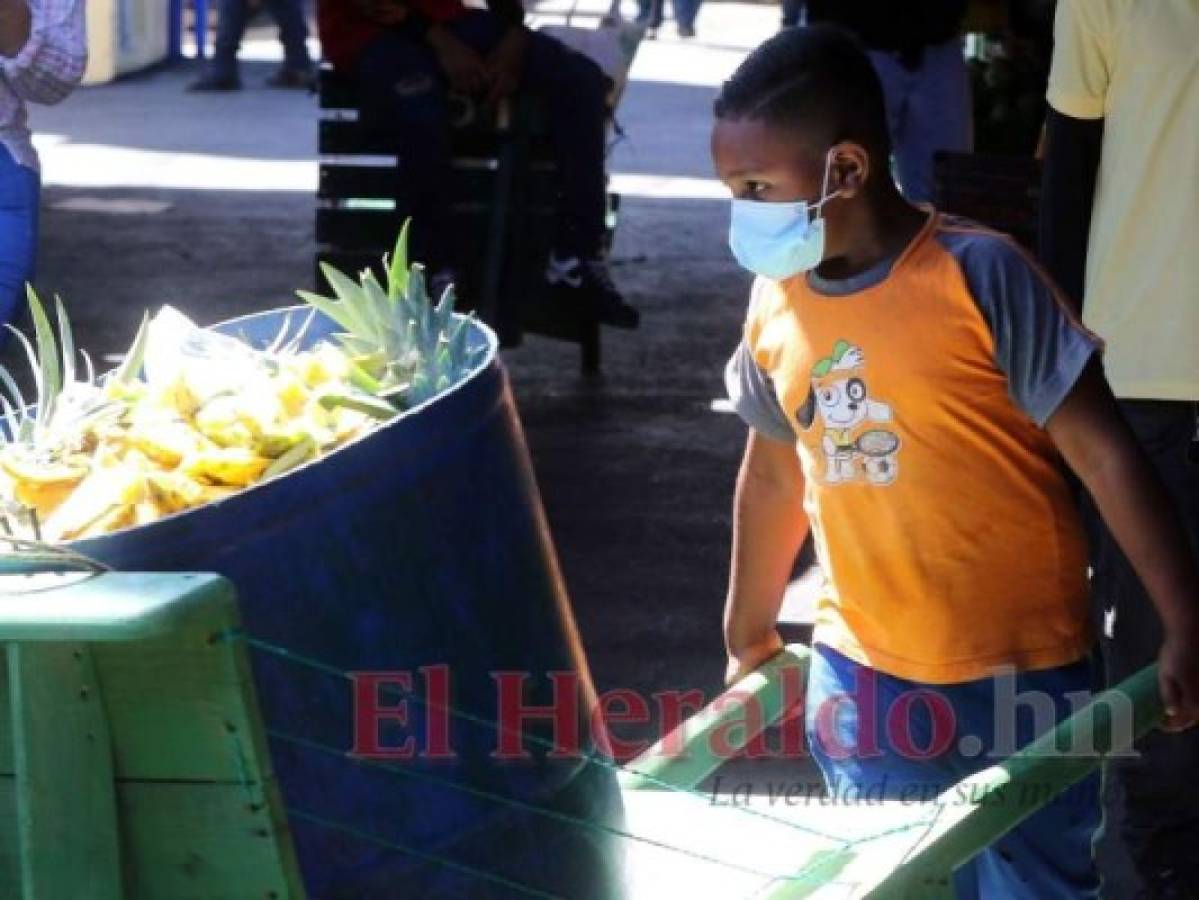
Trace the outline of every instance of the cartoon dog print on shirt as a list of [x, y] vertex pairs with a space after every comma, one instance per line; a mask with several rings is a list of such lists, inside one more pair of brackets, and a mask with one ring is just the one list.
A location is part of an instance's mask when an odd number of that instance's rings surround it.
[[803, 430], [810, 430], [818, 414], [824, 430], [821, 443], [826, 463], [824, 481], [829, 485], [854, 481], [862, 476], [873, 485], [891, 484], [898, 475], [899, 437], [892, 431], [874, 425], [892, 421], [892, 408], [885, 403], [873, 399], [863, 372], [866, 362], [862, 349], [843, 340], [837, 342], [830, 356], [821, 359], [812, 367], [810, 391], [803, 405], [795, 415]]

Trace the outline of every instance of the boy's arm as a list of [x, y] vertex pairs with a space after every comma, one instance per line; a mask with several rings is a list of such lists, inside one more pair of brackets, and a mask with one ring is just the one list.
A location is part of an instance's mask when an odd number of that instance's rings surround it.
[[735, 499], [731, 574], [724, 618], [724, 630], [729, 662], [725, 680], [730, 684], [752, 671], [783, 648], [775, 625], [796, 558], [810, 526], [802, 505], [804, 481], [794, 444], [775, 440], [751, 428], [737, 482]]
[[1145, 586], [1162, 620], [1165, 636], [1160, 655], [1160, 686], [1168, 713], [1167, 727], [1181, 729], [1199, 722], [1199, 572], [1171, 500], [1122, 417], [1097, 360], [1093, 359], [1045, 426], [1068, 464], [1085, 484], [1109, 528]]

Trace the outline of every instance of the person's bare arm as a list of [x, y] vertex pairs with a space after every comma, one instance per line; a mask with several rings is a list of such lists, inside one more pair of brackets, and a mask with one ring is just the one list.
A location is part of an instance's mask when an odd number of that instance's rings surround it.
[[803, 506], [804, 480], [794, 444], [776, 441], [751, 429], [737, 482], [734, 510], [732, 564], [724, 617], [725, 640], [729, 658], [726, 680], [731, 683], [743, 677], [780, 651], [783, 645], [776, 626], [784, 594], [809, 525]]
[[28, 41], [31, 32], [32, 18], [30, 9], [26, 0], [0, 0], [0, 56], [16, 57]]
[[1120, 413], [1097, 360], [1092, 360], [1067, 398], [1049, 420], [1046, 428], [1060, 452], [1091, 494], [1105, 522], [1150, 594], [1162, 621], [1165, 635], [1160, 655], [1160, 686], [1168, 711], [1168, 727], [1183, 728], [1199, 722], [1199, 573], [1172, 501]]
[[1074, 305], [1076, 312], [1081, 310], [1084, 296], [1086, 259], [1092, 209], [1102, 145], [1104, 124], [1102, 119], [1084, 120], [1064, 115], [1051, 108], [1046, 116], [1045, 151], [1039, 219], [1038, 254], [1044, 266]]

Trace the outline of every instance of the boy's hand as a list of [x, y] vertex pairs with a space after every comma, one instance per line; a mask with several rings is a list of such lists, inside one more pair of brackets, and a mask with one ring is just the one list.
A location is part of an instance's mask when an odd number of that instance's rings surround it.
[[1159, 655], [1159, 684], [1167, 716], [1162, 730], [1172, 732], [1182, 731], [1199, 723], [1199, 622], [1195, 626], [1184, 632], [1176, 629], [1168, 632]]
[[1060, 407], [1047, 422], [1048, 432], [1067, 462], [1087, 487], [1111, 532], [1142, 581], [1159, 614], [1165, 636], [1159, 656], [1161, 693], [1167, 709], [1166, 730], [1181, 730], [1199, 721], [1199, 597], [1195, 590], [1199, 574], [1174, 503], [1127, 425], [1105, 380], [1098, 360], [1092, 360]]
[[725, 682], [726, 686], [731, 686], [751, 673], [784, 649], [784, 644], [776, 629], [771, 629], [769, 633], [756, 641], [736, 646], [730, 640], [728, 651], [729, 656], [726, 669]]

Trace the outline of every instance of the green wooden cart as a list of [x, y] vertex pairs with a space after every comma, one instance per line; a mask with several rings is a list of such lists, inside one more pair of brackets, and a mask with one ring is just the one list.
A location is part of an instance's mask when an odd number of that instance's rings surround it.
[[[714, 803], [711, 795], [690, 791], [721, 767], [722, 759], [711, 751], [711, 736], [719, 730], [741, 749], [760, 732], [729, 727], [733, 723], [774, 724], [786, 713], [785, 669], [807, 670], [809, 648], [794, 644], [630, 764], [621, 782], [630, 831], [688, 851], [691, 860], [684, 865], [677, 851], [640, 842], [632, 852], [632, 897], [668, 896], [763, 898], [871, 898], [875, 900], [934, 900], [953, 897], [949, 874], [1049, 800], [1094, 771], [1105, 755], [1127, 749], [1131, 741], [1160, 724], [1163, 714], [1153, 665], [1112, 690], [1096, 696], [1090, 704], [1015, 755], [965, 780], [929, 802], [759, 804], [749, 809]], [[1055, 752], [1061, 747], [1094, 750], [1084, 756]], [[746, 703], [757, 703], [762, 717], [744, 715]], [[681, 745], [688, 749], [681, 755], [666, 750]]]
[[[0, 900], [231, 898], [299, 898], [305, 896], [287, 829], [287, 814], [272, 774], [244, 641], [218, 639], [238, 631], [237, 605], [232, 585], [216, 576], [118, 574], [89, 571], [86, 563], [54, 554], [44, 559], [0, 555], [0, 824]], [[619, 828], [565, 818], [563, 827], [600, 827], [622, 840], [626, 897], [920, 898], [950, 897], [949, 873], [1048, 799], [1044, 790], [1021, 791], [1027, 784], [1061, 790], [1093, 771], [1102, 757], [1159, 724], [1163, 712], [1152, 667], [1109, 692], [1013, 757], [968, 779], [972, 804], [945, 798], [926, 803], [747, 808], [716, 804], [695, 788], [722, 763], [709, 746], [712, 733], [744, 718], [744, 704], [758, 703], [764, 726], [785, 715], [784, 670], [806, 670], [808, 649], [793, 645], [622, 770], [625, 820]], [[1097, 753], [1083, 757], [1047, 752], [1056, 746], [1076, 746], [1075, 737], [1087, 737]], [[1119, 731], [1117, 709], [1134, 710], [1132, 728]], [[755, 734], [742, 728], [732, 743], [743, 747]], [[662, 752], [681, 743], [684, 753]]]

